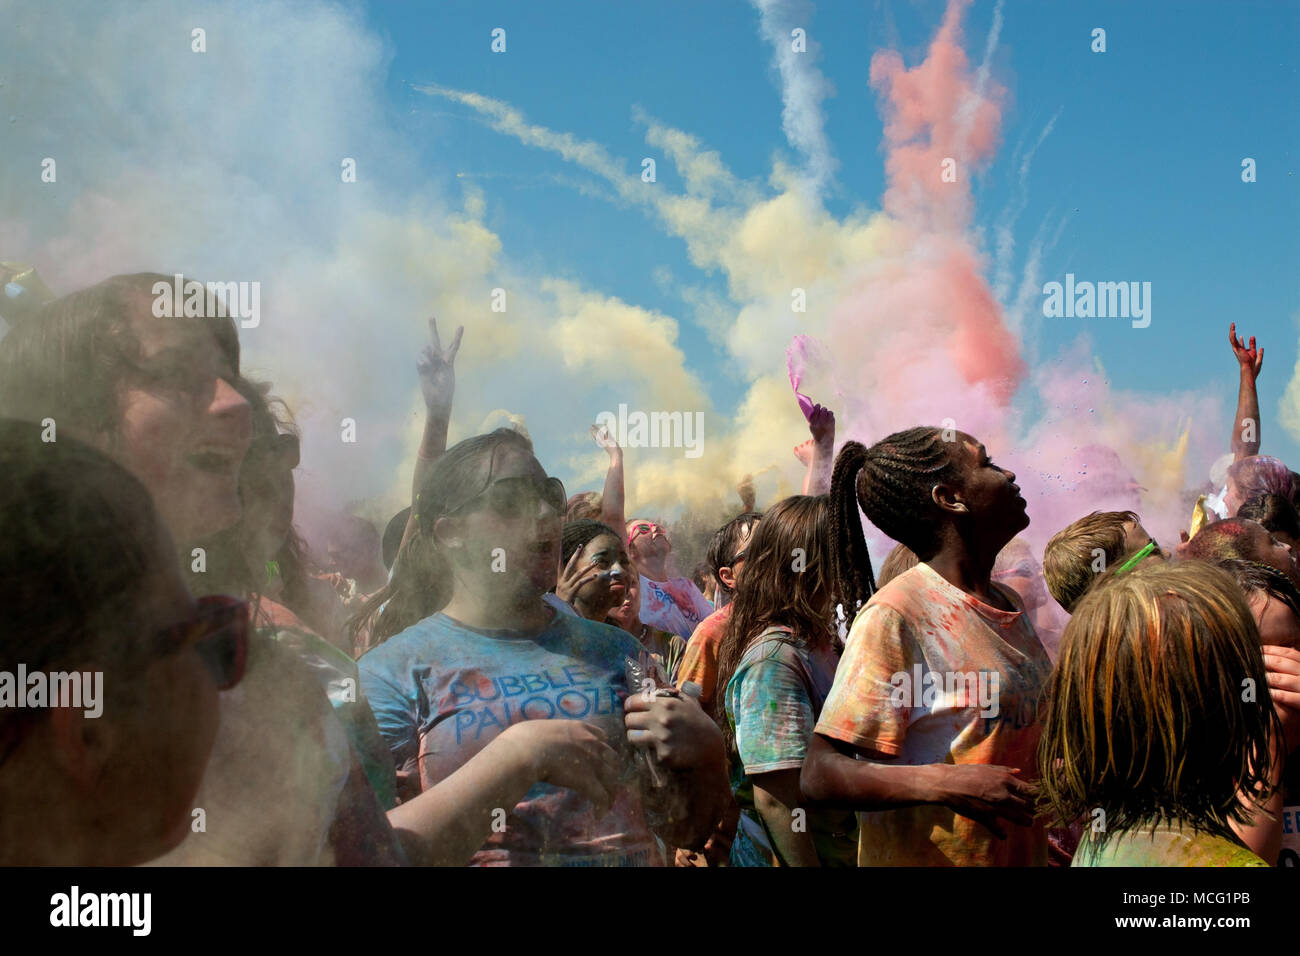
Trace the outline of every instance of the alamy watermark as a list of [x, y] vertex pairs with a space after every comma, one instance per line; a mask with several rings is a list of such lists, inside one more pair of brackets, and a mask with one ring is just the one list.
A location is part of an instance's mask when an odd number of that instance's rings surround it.
[[704, 414], [700, 412], [628, 411], [627, 404], [619, 404], [617, 414], [604, 410], [595, 417], [596, 425], [605, 427], [615, 436], [620, 447], [684, 448], [686, 458], [699, 458], [702, 454]]
[[942, 697], [946, 705], [956, 708], [979, 706], [981, 717], [990, 718], [998, 716], [1000, 696], [1000, 674], [996, 671], [942, 672], [924, 669], [919, 662], [909, 671], [900, 671], [893, 674], [890, 681], [894, 688], [889, 699], [896, 708], [933, 707]]
[[25, 664], [18, 664], [16, 672], [0, 671], [0, 708], [41, 708], [62, 707], [83, 709], [86, 718], [100, 718], [103, 708], [102, 688], [103, 672], [56, 672], [28, 671]]
[[1043, 316], [1050, 318], [1073, 317], [1086, 318], [1129, 318], [1133, 328], [1147, 328], [1151, 321], [1151, 282], [1076, 282], [1073, 273], [1067, 273], [1064, 284], [1057, 282], [1047, 282], [1043, 288], [1044, 299]]
[[154, 295], [152, 314], [159, 318], [192, 317], [223, 317], [239, 318], [241, 328], [256, 328], [260, 323], [260, 281], [210, 282], [205, 284], [196, 280], [185, 280], [182, 274], [174, 274], [174, 282], [156, 281], [151, 288]]

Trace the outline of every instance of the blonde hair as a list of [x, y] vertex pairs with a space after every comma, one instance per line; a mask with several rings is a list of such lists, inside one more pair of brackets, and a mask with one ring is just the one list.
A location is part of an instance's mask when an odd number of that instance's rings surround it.
[[1060, 657], [1052, 676], [1038, 757], [1042, 798], [1060, 820], [1068, 822], [1102, 808], [1107, 833], [1177, 821], [1232, 839], [1229, 821], [1247, 822], [1250, 814], [1238, 798], [1239, 791], [1260, 804], [1271, 794], [1269, 735], [1282, 733], [1269, 694], [1257, 628], [1239, 588], [1227, 573], [1198, 560], [1171, 564], [1146, 564], [1121, 577], [1109, 576], [1081, 599], [1063, 636]]

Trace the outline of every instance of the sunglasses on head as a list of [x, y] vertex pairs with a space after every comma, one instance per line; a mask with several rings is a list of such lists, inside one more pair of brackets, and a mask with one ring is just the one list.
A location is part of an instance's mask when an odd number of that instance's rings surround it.
[[481, 499], [485, 499], [486, 507], [502, 518], [510, 519], [536, 515], [539, 504], [545, 504], [557, 515], [562, 515], [566, 512], [567, 498], [563, 484], [560, 479], [553, 477], [541, 479], [528, 476], [497, 479], [480, 493], [446, 514], [453, 515], [464, 510]]
[[628, 535], [628, 544], [630, 545], [635, 538], [642, 534], [649, 534], [657, 529], [661, 533], [666, 535], [666, 530], [660, 525], [653, 523], [638, 523], [633, 526]]
[[156, 645], [162, 653], [178, 650], [192, 643], [212, 675], [219, 690], [227, 690], [238, 684], [244, 673], [247, 659], [250, 624], [249, 605], [242, 600], [224, 595], [199, 597], [194, 613], [190, 618], [162, 630], [156, 636]]

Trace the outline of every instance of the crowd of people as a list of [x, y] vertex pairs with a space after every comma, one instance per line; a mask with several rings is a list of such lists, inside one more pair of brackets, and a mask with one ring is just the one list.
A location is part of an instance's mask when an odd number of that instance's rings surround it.
[[[427, 413], [406, 506], [382, 530], [355, 515], [313, 551], [293, 523], [300, 436], [272, 385], [244, 377], [236, 325], [222, 314], [157, 318], [151, 289], [170, 275], [122, 275], [21, 312], [0, 343], [0, 574], [11, 611], [0, 624], [0, 856], [2, 864], [768, 866], [981, 865], [1300, 865], [1300, 569], [1300, 475], [1260, 451], [1256, 383], [1263, 352], [1229, 332], [1241, 379], [1226, 475], [1197, 497], [1180, 542], [1162, 549], [1133, 510], [1086, 513], [1051, 537], [1041, 561], [1022, 536], [1030, 521], [1016, 478], [975, 435], [921, 425], [836, 449], [834, 413], [815, 404], [796, 454], [807, 469], [801, 493], [756, 508], [751, 480], [696, 566], [677, 566], [672, 528], [625, 495], [624, 453], [606, 428], [591, 429], [609, 464], [603, 489], [569, 495], [520, 430], [506, 427], [447, 445], [461, 328], [445, 346], [435, 321], [416, 370]], [[102, 714], [60, 699], [35, 707], [11, 675], [103, 675]], [[862, 518], [898, 545], [877, 566]]]

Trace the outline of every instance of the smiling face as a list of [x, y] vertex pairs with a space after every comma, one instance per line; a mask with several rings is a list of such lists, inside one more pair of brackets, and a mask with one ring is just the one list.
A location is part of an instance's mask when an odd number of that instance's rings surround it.
[[141, 299], [130, 324], [140, 348], [139, 370], [130, 373], [120, 392], [121, 420], [115, 457], [144, 483], [179, 547], [185, 549], [193, 541], [237, 523], [241, 512], [238, 491], [239, 469], [249, 445], [251, 431], [250, 406], [231, 384], [237, 376], [214, 336], [200, 323], [179, 319], [157, 319], [150, 313], [147, 299]]

